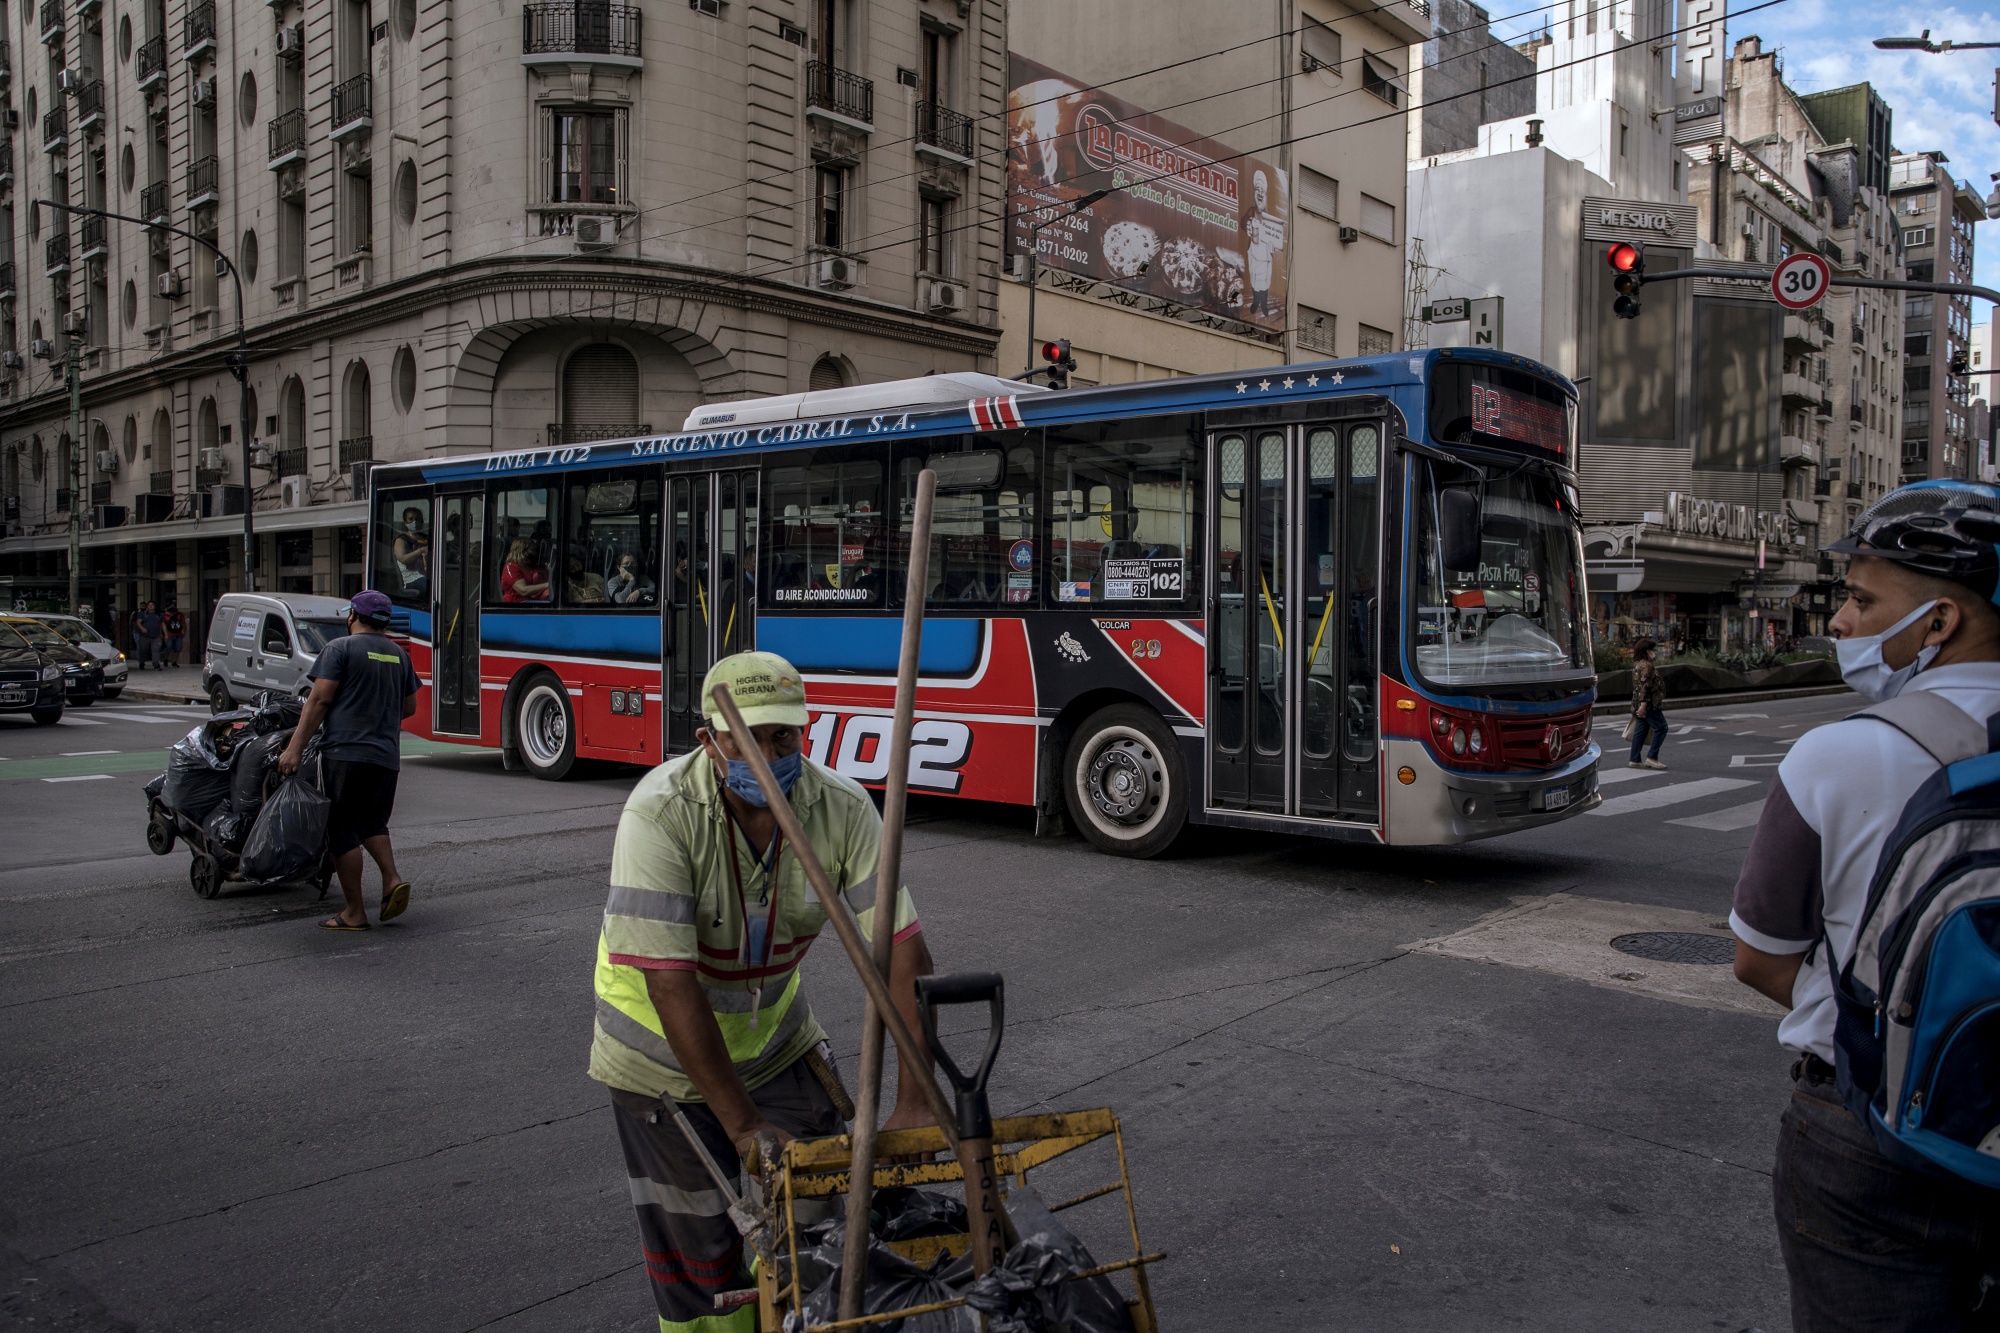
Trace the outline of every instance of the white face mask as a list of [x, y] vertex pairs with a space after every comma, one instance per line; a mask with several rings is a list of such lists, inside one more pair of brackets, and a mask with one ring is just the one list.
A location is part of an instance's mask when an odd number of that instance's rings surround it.
[[1835, 641], [1836, 656], [1844, 680], [1854, 690], [1872, 702], [1879, 703], [1896, 696], [1913, 676], [1926, 667], [1938, 655], [1942, 645], [1928, 645], [1922, 648], [1914, 660], [1901, 669], [1891, 668], [1882, 657], [1884, 644], [1934, 609], [1939, 603], [1934, 600], [1915, 609], [1888, 629], [1876, 635], [1843, 638]]

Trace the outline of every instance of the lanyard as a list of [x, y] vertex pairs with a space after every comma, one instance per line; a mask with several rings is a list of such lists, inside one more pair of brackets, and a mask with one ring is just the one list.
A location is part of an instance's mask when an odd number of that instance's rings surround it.
[[[725, 799], [721, 804], [729, 827], [741, 836], [761, 874], [760, 905], [767, 906], [762, 918], [752, 919], [737, 859], [734, 837], [730, 837], [727, 857], [736, 893], [743, 926], [741, 959], [748, 968], [762, 968], [768, 965], [773, 945], [779, 897], [774, 890], [774, 874], [782, 849], [782, 831], [774, 828], [766, 854], [760, 857]], [[753, 983], [750, 987], [753, 1001], [750, 1022], [751, 1030], [757, 1029], [763, 986]]]

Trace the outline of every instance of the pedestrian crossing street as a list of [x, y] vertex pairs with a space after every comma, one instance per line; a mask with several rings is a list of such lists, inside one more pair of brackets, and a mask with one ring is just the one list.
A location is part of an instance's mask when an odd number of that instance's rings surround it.
[[[1752, 829], [1759, 822], [1778, 763], [1798, 733], [1774, 737], [1767, 729], [1770, 720], [1760, 714], [1730, 714], [1674, 725], [1662, 757], [1672, 765], [1667, 771], [1627, 768], [1625, 743], [1618, 737], [1624, 719], [1603, 719], [1594, 728], [1605, 753], [1598, 772], [1603, 802], [1584, 817], [1722, 833]], [[1716, 766], [1726, 767], [1726, 775], [1711, 772]]]

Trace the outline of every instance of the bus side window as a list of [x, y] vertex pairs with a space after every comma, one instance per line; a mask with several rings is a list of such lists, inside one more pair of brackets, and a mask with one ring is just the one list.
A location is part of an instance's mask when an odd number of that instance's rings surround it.
[[554, 503], [558, 491], [551, 485], [499, 484], [492, 489], [489, 506], [491, 539], [486, 543], [491, 569], [486, 587], [488, 600], [507, 606], [547, 606], [553, 603], [550, 563], [557, 548]]
[[[897, 568], [906, 570], [918, 475], [927, 467], [938, 475], [927, 577], [926, 606], [965, 608], [1031, 604], [1035, 601], [1034, 569], [1036, 480], [1040, 431], [1016, 431], [920, 441], [896, 449], [898, 533], [896, 550]], [[890, 605], [902, 605], [905, 581], [898, 577], [889, 588]]]
[[567, 483], [568, 506], [562, 579], [564, 606], [604, 610], [653, 608], [658, 606], [661, 500], [659, 479], [648, 470], [620, 469], [572, 476]]
[[427, 491], [402, 490], [381, 492], [374, 501], [374, 553], [372, 587], [386, 594], [396, 603], [428, 610], [431, 545], [430, 521], [431, 497]]
[[1051, 430], [1048, 474], [1050, 521], [1047, 586], [1052, 600], [1060, 604], [1112, 604], [1177, 612], [1190, 604], [1199, 590], [1198, 541], [1200, 452], [1184, 432], [1143, 420], [1111, 426], [1082, 426]]
[[763, 608], [792, 611], [807, 607], [883, 607], [888, 555], [885, 519], [884, 452], [879, 445], [827, 447], [788, 455], [765, 473]]

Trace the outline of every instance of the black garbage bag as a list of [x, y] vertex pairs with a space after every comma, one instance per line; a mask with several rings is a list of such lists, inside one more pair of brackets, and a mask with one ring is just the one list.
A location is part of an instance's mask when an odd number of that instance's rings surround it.
[[[1098, 1265], [1083, 1244], [1054, 1218], [1033, 1189], [1022, 1188], [1010, 1194], [1005, 1204], [1020, 1238], [994, 1270], [961, 1290], [969, 1306], [988, 1316], [988, 1333], [1039, 1333], [1059, 1329], [1071, 1333], [1132, 1333], [1131, 1318], [1116, 1288], [1102, 1275], [1078, 1281], [1073, 1276]], [[963, 1260], [953, 1268], [963, 1272]]]
[[251, 819], [233, 810], [226, 804], [215, 808], [203, 823], [203, 833], [213, 851], [232, 856], [239, 851], [245, 835], [251, 826]]
[[230, 810], [245, 817], [244, 828], [248, 830], [263, 804], [267, 779], [274, 769], [278, 757], [289, 742], [292, 733], [288, 731], [261, 734], [239, 746], [231, 777]]
[[247, 879], [263, 881], [307, 880], [318, 868], [324, 855], [330, 802], [301, 772], [286, 779], [258, 814], [241, 851], [241, 874]]
[[302, 714], [303, 700], [291, 695], [266, 692], [260, 695], [251, 722], [251, 731], [260, 736], [280, 732], [289, 732], [297, 726]]
[[[869, 1236], [863, 1314], [875, 1314], [951, 1300], [959, 1296], [937, 1276], [887, 1248], [877, 1236]], [[837, 1316], [845, 1226], [844, 1216], [837, 1216], [807, 1229], [801, 1238], [806, 1242], [799, 1256], [799, 1283], [808, 1290], [803, 1303], [807, 1325], [831, 1323]], [[971, 1333], [976, 1325], [963, 1306], [869, 1326], [873, 1333]]]
[[201, 824], [216, 807], [227, 801], [230, 793], [230, 772], [235, 752], [235, 731], [252, 716], [246, 709], [230, 713], [219, 714], [193, 729], [172, 747], [160, 801], [168, 809], [194, 823]]
[[158, 799], [164, 790], [168, 774], [162, 773], [147, 783], [144, 788], [145, 794], [150, 798]]
[[966, 1233], [969, 1226], [963, 1199], [953, 1195], [910, 1187], [886, 1187], [875, 1191], [872, 1197], [871, 1224], [876, 1234], [887, 1242]]

